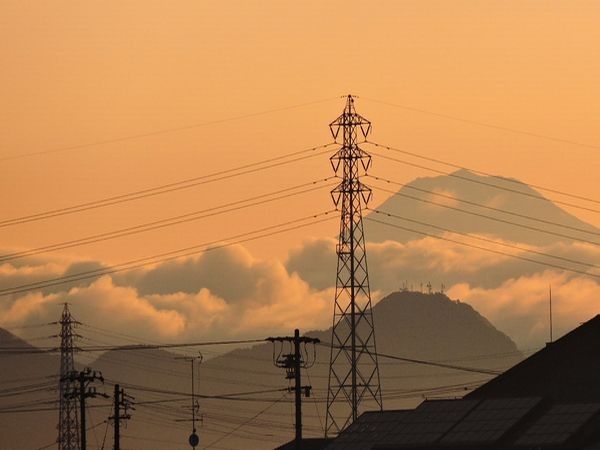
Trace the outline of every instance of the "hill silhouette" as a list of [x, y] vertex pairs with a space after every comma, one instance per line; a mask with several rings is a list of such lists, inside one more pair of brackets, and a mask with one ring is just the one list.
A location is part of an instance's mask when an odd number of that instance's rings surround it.
[[[50, 443], [57, 438], [56, 426], [58, 422], [58, 412], [53, 410], [27, 413], [9, 413], [5, 410], [15, 409], [21, 405], [27, 405], [22, 409], [40, 408], [49, 409], [57, 407], [58, 397], [58, 389], [59, 357], [55, 354], [44, 353], [22, 354], [16, 354], [12, 355], [0, 353], [0, 447], [8, 449], [26, 449], [37, 448]], [[35, 350], [34, 346], [6, 330], [0, 327], [0, 351], [10, 349]]]
[[[283, 370], [273, 367], [273, 356], [281, 350], [268, 342], [248, 348], [242, 348], [205, 360], [200, 366], [197, 391], [203, 396], [251, 393], [231, 399], [199, 398], [203, 424], [198, 428], [203, 444], [210, 443], [229, 433], [234, 433], [216, 445], [237, 448], [271, 448], [290, 439], [293, 435], [292, 395], [285, 393], [288, 384]], [[439, 293], [395, 292], [381, 300], [373, 309], [377, 332], [378, 351], [382, 353], [487, 369], [508, 368], [522, 358], [514, 343], [467, 304], [451, 300]], [[106, 380], [104, 391], [112, 395], [112, 384], [119, 382], [139, 403], [124, 433], [124, 444], [131, 446], [137, 440], [154, 448], [167, 449], [185, 445], [191, 428], [189, 420], [190, 363], [177, 358], [183, 355], [161, 350], [114, 350], [105, 353], [92, 362], [91, 367], [102, 371]], [[412, 364], [380, 358], [380, 369], [386, 409], [412, 406], [421, 400], [423, 395], [461, 395], [490, 376], [486, 375]], [[0, 434], [11, 441], [11, 448], [35, 448], [30, 443], [41, 446], [55, 440], [58, 412], [46, 413], [27, 413], [8, 415], [10, 422], [2, 421]], [[322, 436], [328, 373], [329, 352], [327, 347], [317, 347], [315, 364], [303, 374], [303, 383], [313, 385], [313, 395], [304, 401], [305, 436]], [[6, 364], [6, 357], [1, 355], [4, 379], [18, 378], [24, 373], [42, 374], [40, 367], [49, 375], [55, 375], [58, 369], [56, 356], [36, 355], [10, 356], [11, 361], [21, 359], [19, 365]], [[98, 425], [110, 414], [109, 400], [90, 400], [92, 423]], [[327, 343], [331, 338], [331, 329], [306, 333]], [[36, 434], [27, 436], [22, 434], [23, 424], [37, 423]], [[27, 400], [31, 401], [57, 395], [57, 393], [33, 393]], [[250, 422], [238, 431], [233, 431], [246, 420]], [[312, 360], [312, 348], [308, 348], [308, 358]], [[269, 407], [255, 419], [249, 419]], [[16, 404], [23, 399], [17, 396]]]

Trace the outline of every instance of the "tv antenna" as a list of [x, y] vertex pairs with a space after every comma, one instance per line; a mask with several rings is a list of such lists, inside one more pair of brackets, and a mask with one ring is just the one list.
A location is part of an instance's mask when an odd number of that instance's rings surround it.
[[[188, 441], [191, 447], [195, 449], [199, 444], [200, 440], [198, 434], [197, 435], [196, 423], [202, 420], [197, 418], [197, 414], [199, 411], [199, 404], [195, 397], [195, 361], [198, 360], [200, 365], [203, 360], [203, 356], [200, 351], [198, 356], [192, 356], [178, 357], [175, 359], [181, 359], [190, 362], [191, 368], [191, 392], [192, 432], [189, 437]], [[176, 421], [187, 421], [188, 419], [178, 420]]]

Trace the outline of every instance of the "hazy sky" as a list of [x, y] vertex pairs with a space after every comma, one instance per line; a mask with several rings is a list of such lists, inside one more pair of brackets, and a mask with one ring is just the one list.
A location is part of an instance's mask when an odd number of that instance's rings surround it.
[[[598, 149], [555, 142], [459, 122], [376, 103], [374, 99], [600, 146], [600, 27], [600, 4], [596, 1], [306, 1], [206, 1], [30, 2], [4, 0], [0, 5], [0, 121], [0, 158], [179, 127], [319, 100], [328, 100], [300, 108], [161, 135], [88, 148], [0, 161], [0, 184], [3, 220], [188, 178], [329, 142], [327, 124], [340, 113], [344, 100], [335, 98], [350, 92], [360, 96], [357, 110], [374, 122], [373, 140], [460, 164], [597, 198]], [[330, 176], [326, 155], [308, 161], [223, 182], [86, 213], [2, 229], [2, 247], [35, 247], [196, 210]], [[72, 249], [67, 253], [114, 262], [204, 242], [331, 208], [329, 197], [325, 189], [271, 205], [119, 240]], [[249, 246], [257, 254], [282, 254], [304, 235], [333, 236], [338, 229], [335, 221], [311, 229]], [[372, 172], [405, 182], [429, 172], [376, 160]], [[598, 226], [597, 213], [576, 214]], [[376, 203], [387, 194], [376, 194]]]

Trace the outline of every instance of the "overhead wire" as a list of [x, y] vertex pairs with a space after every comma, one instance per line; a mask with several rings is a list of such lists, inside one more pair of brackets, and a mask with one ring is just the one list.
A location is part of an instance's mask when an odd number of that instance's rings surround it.
[[[478, 373], [489, 375], [499, 375], [501, 372], [489, 369], [472, 367], [465, 366], [434, 361], [411, 358], [387, 354], [386, 353], [372, 352], [374, 356], [399, 361], [422, 365], [430, 366], [461, 371], [467, 372]], [[342, 348], [326, 342], [321, 342], [316, 345], [328, 347], [329, 348]]]
[[[190, 222], [217, 216], [223, 214], [230, 213], [311, 192], [322, 189], [322, 186], [314, 186], [336, 177], [329, 177], [323, 179], [301, 184], [287, 188], [208, 208], [149, 222], [81, 238], [35, 248], [24, 251], [0, 255], [0, 262], [9, 261], [38, 254], [71, 248], [123, 237]], [[313, 187], [295, 192], [289, 192], [308, 186]]]
[[279, 161], [295, 154], [311, 152], [333, 145], [335, 143], [329, 143], [324, 145], [310, 148], [280, 156], [209, 174], [178, 181], [114, 196], [61, 208], [49, 210], [43, 212], [16, 217], [9, 219], [0, 220], [0, 228], [81, 212], [127, 202], [202, 185], [233, 178], [239, 176], [248, 174], [301, 161], [327, 153], [327, 151], [319, 152], [309, 155], [301, 156], [285, 161]]
[[102, 276], [148, 266], [189, 256], [196, 255], [242, 243], [248, 242], [303, 228], [330, 220], [331, 216], [304, 223], [308, 220], [326, 216], [335, 210], [327, 211], [300, 218], [229, 237], [154, 255], [98, 269], [80, 272], [66, 276], [62, 276], [16, 286], [9, 288], [0, 289], [0, 296], [25, 292], [83, 280], [97, 278]]
[[282, 396], [278, 399], [272, 402], [263, 409], [235, 428], [231, 432], [227, 433], [208, 444], [205, 448], [210, 448], [214, 446], [225, 439], [230, 436], [241, 428], [260, 416], [262, 414], [285, 398], [288, 394], [287, 389]]
[[443, 198], [476, 207], [509, 215], [558, 227], [593, 235], [600, 236], [600, 231], [581, 228], [545, 219], [538, 217], [488, 205], [445, 194], [441, 192], [437, 192], [417, 187], [409, 183], [403, 183], [374, 175], [369, 174], [365, 174], [365, 176], [374, 180], [383, 182], [430, 195], [433, 196]]
[[42, 155], [105, 145], [140, 139], [150, 137], [188, 130], [201, 127], [249, 118], [295, 109], [303, 107], [327, 102], [337, 98], [337, 96], [283, 107], [276, 108], [245, 114], [188, 125], [170, 128], [166, 128], [149, 132], [129, 135], [87, 143], [72, 145], [15, 155], [0, 157], [0, 161], [19, 159]]
[[[154, 349], [177, 348], [202, 346], [235, 345], [265, 342], [265, 339], [239, 339], [237, 340], [203, 341], [199, 342], [171, 343], [134, 345], [116, 346], [101, 346], [79, 347], [77, 348], [77, 352], [84, 352], [88, 351], [92, 352], [103, 351], [136, 351]], [[14, 348], [8, 347], [0, 347], [0, 353], [6, 353], [10, 352], [19, 353], [23, 352], [28, 353], [30, 349], [25, 349], [18, 347]], [[54, 347], [43, 347], [34, 349], [44, 351], [52, 351], [57, 349]]]
[[420, 113], [469, 124], [498, 130], [537, 138], [582, 147], [594, 149], [600, 149], [600, 146], [547, 135], [530, 131], [517, 129], [490, 123], [454, 116], [450, 114], [442, 113], [414, 107], [407, 105], [403, 105], [367, 97], [361, 96], [361, 99], [414, 112]]
[[472, 234], [437, 225], [414, 219], [398, 215], [385, 211], [373, 208], [367, 207], [366, 210], [389, 217], [432, 228], [441, 231], [466, 237], [470, 239], [476, 240], [525, 252], [558, 260], [588, 267], [600, 269], [599, 265], [574, 259], [539, 251], [534, 249], [506, 242], [488, 238], [476, 234]]
[[558, 204], [586, 211], [600, 214], [600, 210], [595, 208], [587, 207], [572, 203], [554, 199], [552, 201], [540, 195], [511, 188], [487, 182], [455, 173], [440, 170], [419, 164], [389, 156], [379, 153], [371, 151], [371, 154], [380, 158], [394, 162], [428, 171], [442, 175], [485, 186], [504, 191], [510, 192], [541, 201]]
[[381, 191], [420, 202], [430, 204], [462, 213], [468, 215], [488, 219], [497, 222], [525, 229], [571, 240], [590, 244], [596, 246], [600, 246], [599, 242], [594, 241], [546, 229], [509, 220], [473, 211], [418, 197], [416, 197], [400, 192], [393, 191], [380, 187], [376, 187]]
[[[324, 434], [326, 432], [325, 425], [323, 422], [320, 412], [319, 408], [316, 401], [315, 395], [313, 392], [311, 400], [315, 408], [316, 413], [321, 429], [321, 430]], [[305, 369], [309, 383], [309, 384], [312, 388], [312, 384], [309, 369], [307, 368]]]
[[377, 143], [369, 140], [365, 140], [366, 143], [392, 151], [428, 161], [433, 162], [460, 170], [465, 170], [480, 175], [485, 176], [499, 180], [499, 181], [511, 183], [521, 186], [525, 185], [536, 189], [589, 202], [600, 204], [600, 200], [578, 194], [575, 194], [560, 190], [527, 182], [525, 183], [516, 179], [504, 177], [480, 170], [467, 167], [462, 165], [423, 155], [418, 153], [405, 150], [395, 147]]
[[368, 217], [364, 219], [377, 223], [421, 235], [444, 241], [450, 242], [464, 246], [516, 259], [556, 269], [588, 276], [600, 279], [600, 274], [596, 274], [552, 263], [541, 261], [526, 257], [484, 247], [467, 243], [446, 237], [433, 234], [394, 224]]

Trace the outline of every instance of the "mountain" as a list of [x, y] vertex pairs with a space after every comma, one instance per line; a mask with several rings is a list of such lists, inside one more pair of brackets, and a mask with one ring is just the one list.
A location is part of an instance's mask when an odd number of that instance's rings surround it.
[[[542, 228], [568, 236], [590, 238], [584, 233], [521, 217], [530, 216], [595, 233], [599, 231], [596, 227], [586, 223], [565, 211], [534, 189], [518, 180], [496, 176], [479, 175], [465, 169], [461, 169], [449, 175], [418, 178], [403, 186], [398, 192], [379, 205], [376, 209], [404, 217], [439, 226], [464, 233], [477, 233], [497, 236], [512, 241], [535, 245], [545, 245], [562, 241], [567, 242], [572, 240], [567, 237], [546, 234], [532, 229], [514, 226], [506, 222], [515, 222], [530, 227]], [[374, 242], [392, 240], [403, 242], [422, 237], [422, 235], [366, 220], [365, 227], [367, 240]], [[391, 221], [407, 228], [417, 229], [432, 234], [439, 235], [444, 231], [412, 223], [393, 219]], [[367, 217], [389, 221], [379, 214], [371, 213]], [[489, 219], [483, 216], [493, 216], [501, 221]], [[508, 214], [497, 210], [508, 210], [515, 214]], [[485, 205], [480, 207], [473, 204]]]
[[[201, 348], [206, 358], [196, 373], [197, 393], [221, 398], [199, 398], [199, 412], [203, 419], [198, 431], [203, 445], [215, 443], [215, 448], [271, 448], [293, 437], [293, 396], [287, 392], [288, 383], [283, 370], [274, 366], [273, 358], [289, 351], [288, 347], [266, 343], [247, 348], [240, 348], [209, 359], [211, 349]], [[422, 360], [443, 361], [449, 364], [487, 369], [508, 368], [520, 360], [521, 356], [513, 342], [467, 304], [451, 300], [441, 293], [394, 292], [373, 307], [379, 352]], [[104, 374], [105, 385], [97, 384], [98, 390], [111, 395], [114, 383], [120, 383], [137, 403], [123, 434], [123, 443], [129, 448], [171, 449], [185, 446], [190, 432], [190, 362], [181, 358], [182, 354], [159, 350], [109, 350], [89, 365]], [[486, 375], [379, 358], [385, 409], [413, 406], [424, 395], [462, 395], [470, 387], [490, 378]], [[57, 411], [3, 415], [0, 427], [1, 448], [22, 449], [36, 448], [51, 443], [56, 437]], [[304, 435], [322, 436], [328, 375], [329, 349], [321, 346], [309, 347], [304, 356], [315, 363], [303, 373], [303, 383], [313, 385], [312, 397], [304, 400]], [[27, 379], [26, 373], [38, 377], [57, 374], [58, 357], [45, 354], [17, 355], [1, 355], [3, 393], [9, 393], [12, 388], [40, 381]], [[111, 412], [110, 400], [88, 399], [90, 426], [95, 426], [96, 438], [101, 441], [106, 426], [102, 423]], [[56, 396], [56, 392], [36, 391], [26, 396], [0, 397], [0, 410], [15, 404], [30, 402], [40, 403]], [[4, 347], [33, 347], [2, 330], [0, 344]], [[306, 333], [327, 343], [331, 340], [331, 329]], [[90, 448], [96, 448], [94, 434], [89, 431]], [[108, 429], [109, 443], [113, 433]], [[54, 377], [49, 384], [57, 384]]]
[[[0, 448], [7, 449], [26, 449], [37, 448], [54, 442], [57, 436], [56, 427], [58, 420], [58, 410], [52, 408], [57, 408], [58, 394], [57, 388], [59, 368], [59, 358], [56, 354], [42, 353], [29, 353], [9, 354], [8, 351], [33, 351], [35, 347], [6, 330], [0, 328]], [[14, 409], [39, 409], [42, 411], [30, 412], [9, 412]]]
[[[200, 394], [225, 396], [237, 393], [253, 393], [231, 399], [199, 398], [203, 423], [198, 429], [202, 444], [214, 443], [217, 448], [271, 448], [293, 437], [293, 396], [284, 392], [289, 385], [284, 370], [274, 366], [273, 359], [290, 351], [286, 345], [266, 343], [235, 350], [204, 361], [196, 374]], [[483, 369], [508, 368], [520, 360], [521, 356], [513, 342], [467, 304], [451, 300], [442, 294], [426, 294], [411, 292], [396, 292], [381, 300], [373, 309], [377, 332], [378, 352]], [[184, 396], [190, 391], [190, 363], [162, 350], [139, 350], [135, 351], [110, 351], [93, 362], [93, 369], [101, 369], [108, 383], [119, 381], [140, 404], [134, 410], [126, 435], [145, 438], [163, 446], [155, 448], [173, 448], [177, 444], [184, 445], [191, 429], [189, 399]], [[470, 387], [490, 378], [486, 375], [396, 361], [380, 358], [380, 367], [385, 407], [389, 409], [412, 406], [420, 401], [423, 395], [462, 395]], [[317, 345], [314, 363], [303, 375], [303, 383], [313, 385], [312, 396], [304, 401], [304, 436], [322, 436], [328, 375], [329, 349]], [[331, 329], [306, 333], [327, 343], [331, 340]], [[313, 360], [313, 347], [307, 346], [305, 356]], [[169, 399], [181, 399], [172, 403], [155, 403]], [[132, 444], [136, 438], [128, 437], [127, 443]]]

